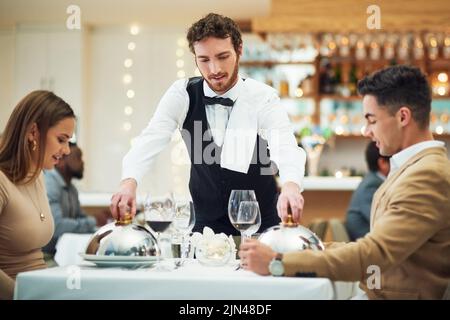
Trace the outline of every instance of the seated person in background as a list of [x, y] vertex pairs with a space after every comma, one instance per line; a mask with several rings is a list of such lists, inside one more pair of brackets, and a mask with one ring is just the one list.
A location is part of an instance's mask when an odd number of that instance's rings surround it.
[[49, 242], [55, 228], [46, 195], [42, 169], [52, 169], [62, 156], [70, 152], [68, 144], [75, 128], [75, 115], [68, 104], [51, 92], [45, 91], [33, 91], [20, 101], [13, 111], [6, 125], [0, 144], [0, 299], [13, 299], [15, 280], [18, 273], [39, 269], [46, 268], [41, 248]]
[[308, 250], [280, 254], [256, 240], [248, 239], [240, 248], [239, 255], [244, 268], [265, 275], [269, 274], [290, 276], [313, 275], [339, 281], [360, 281], [360, 286], [370, 299], [442, 299], [450, 279], [450, 162], [443, 142], [434, 140], [429, 128], [431, 105], [431, 91], [426, 77], [418, 68], [399, 65], [380, 70], [358, 82], [358, 92], [363, 95], [364, 115], [367, 121], [365, 135], [375, 141], [382, 155], [391, 156], [389, 176], [375, 194], [371, 211], [371, 230], [365, 237], [354, 242], [329, 245], [325, 251], [314, 251]]
[[381, 156], [375, 142], [371, 141], [367, 146], [365, 153], [366, 160], [369, 171], [365, 176], [353, 194], [351, 200], [347, 213], [346, 222], [346, 228], [351, 241], [364, 237], [369, 232], [370, 226], [370, 214], [373, 195], [386, 178], [389, 172], [389, 157]]
[[84, 170], [84, 163], [82, 157], [82, 151], [76, 144], [70, 143], [70, 154], [62, 158], [53, 170], [44, 172], [46, 188], [51, 210], [55, 224], [55, 231], [51, 240], [43, 249], [48, 265], [54, 265], [52, 259], [56, 249], [55, 248], [57, 241], [62, 234], [67, 233], [91, 233], [95, 231], [97, 226], [104, 225], [108, 219], [105, 212], [95, 218], [91, 216], [87, 216], [81, 209], [77, 188], [72, 183], [72, 178], [82, 179]]

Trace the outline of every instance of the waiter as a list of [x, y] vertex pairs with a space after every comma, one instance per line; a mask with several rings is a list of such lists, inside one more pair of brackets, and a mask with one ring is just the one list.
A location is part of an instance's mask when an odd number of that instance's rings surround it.
[[[133, 216], [136, 210], [136, 187], [157, 155], [168, 145], [175, 130], [180, 130], [190, 155], [191, 167], [189, 187], [196, 213], [196, 223], [194, 231], [202, 231], [204, 226], [212, 228], [216, 233], [237, 234], [237, 230], [230, 224], [227, 210], [229, 197], [232, 190], [255, 190], [262, 217], [261, 230], [277, 224], [290, 206], [296, 220], [301, 216], [304, 202], [301, 191], [306, 156], [304, 150], [298, 147], [287, 115], [279, 104], [279, 97], [273, 88], [249, 78], [244, 79], [238, 75], [239, 60], [242, 54], [242, 40], [239, 28], [232, 19], [211, 13], [192, 25], [187, 34], [187, 39], [202, 77], [176, 80], [163, 96], [151, 121], [136, 140], [131, 149], [123, 159], [122, 179], [119, 190], [111, 199], [111, 210], [114, 217], [124, 216], [127, 207], [131, 208]], [[278, 196], [274, 172], [278, 168], [282, 186]]]

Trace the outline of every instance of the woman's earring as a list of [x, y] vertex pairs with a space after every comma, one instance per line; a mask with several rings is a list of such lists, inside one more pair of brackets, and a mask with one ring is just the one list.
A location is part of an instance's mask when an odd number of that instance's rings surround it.
[[37, 147], [37, 143], [36, 140], [33, 140], [32, 152], [33, 151], [35, 151]]

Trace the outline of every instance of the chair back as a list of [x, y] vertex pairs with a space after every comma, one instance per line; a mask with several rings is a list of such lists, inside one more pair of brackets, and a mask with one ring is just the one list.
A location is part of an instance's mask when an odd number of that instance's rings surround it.
[[339, 219], [331, 219], [329, 222], [329, 226], [331, 230], [332, 237], [332, 241], [339, 242], [349, 242], [350, 238], [345, 227], [344, 223]]
[[325, 237], [327, 231], [328, 225], [328, 221], [326, 220], [320, 219], [316, 219], [309, 224], [308, 228], [312, 231], [323, 241]]

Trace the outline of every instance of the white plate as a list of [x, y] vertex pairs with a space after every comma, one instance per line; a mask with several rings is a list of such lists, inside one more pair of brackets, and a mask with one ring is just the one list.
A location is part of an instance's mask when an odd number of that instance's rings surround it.
[[150, 266], [154, 264], [158, 261], [158, 257], [150, 256], [102, 256], [87, 254], [80, 253], [80, 256], [84, 258], [84, 260], [95, 263], [98, 267], [122, 267], [133, 268]]
[[84, 260], [94, 262], [98, 261], [125, 262], [155, 262], [159, 259], [155, 256], [115, 256], [97, 255], [80, 253], [80, 255]]
[[157, 262], [155, 261], [89, 261], [94, 263], [99, 267], [116, 267], [135, 268], [146, 267], [151, 266]]

